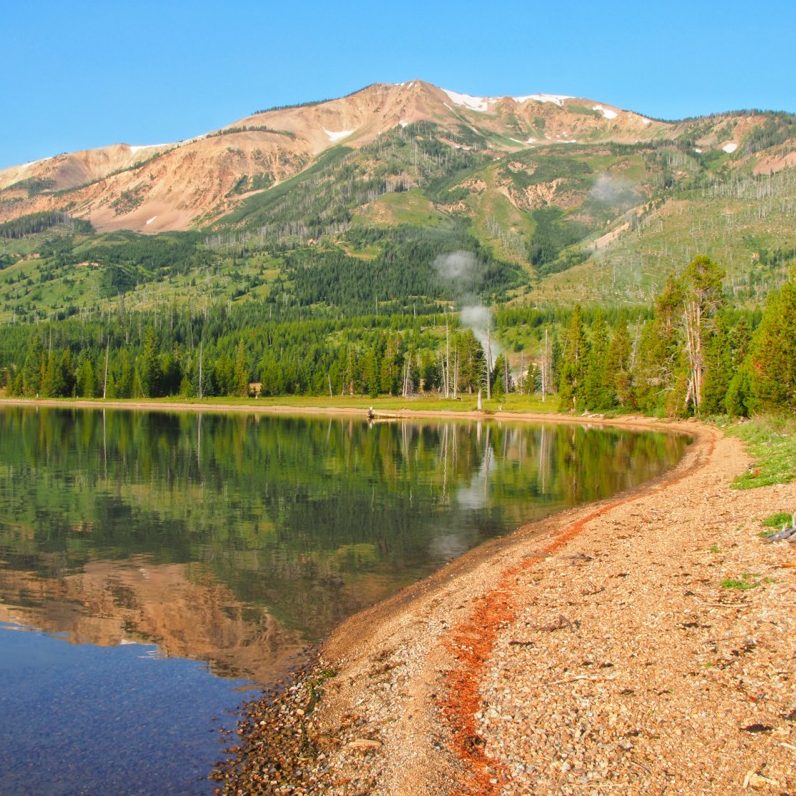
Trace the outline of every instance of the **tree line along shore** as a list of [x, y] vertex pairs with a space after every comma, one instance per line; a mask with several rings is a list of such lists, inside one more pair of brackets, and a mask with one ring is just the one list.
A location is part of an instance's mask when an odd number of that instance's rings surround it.
[[508, 401], [514, 395], [533, 395], [566, 412], [631, 412], [674, 417], [789, 411], [796, 409], [796, 282], [793, 278], [771, 294], [764, 310], [733, 308], [722, 290], [723, 269], [707, 257], [697, 256], [678, 274], [672, 274], [652, 307], [601, 310], [592, 308], [550, 309], [503, 307], [491, 314], [485, 307], [475, 320], [444, 307], [408, 314], [333, 317], [319, 310], [309, 317], [269, 317], [256, 302], [197, 310], [174, 307], [161, 311], [126, 313], [123, 306], [111, 313], [39, 324], [6, 326], [0, 339], [0, 385], [10, 396], [107, 398], [329, 396], [426, 396], [473, 399], [476, 395]]

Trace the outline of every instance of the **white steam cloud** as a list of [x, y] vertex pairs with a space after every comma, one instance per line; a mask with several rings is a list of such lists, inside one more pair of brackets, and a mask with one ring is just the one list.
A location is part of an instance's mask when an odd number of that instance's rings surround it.
[[[450, 284], [462, 304], [460, 319], [462, 325], [472, 331], [486, 353], [488, 349], [487, 343], [493, 317], [489, 308], [473, 299], [472, 291], [481, 266], [473, 253], [465, 251], [456, 251], [436, 257], [433, 267], [442, 280]], [[501, 353], [502, 349], [492, 337], [488, 344], [491, 351], [491, 360], [488, 367], [493, 367], [495, 358]]]
[[589, 195], [593, 199], [601, 203], [615, 207], [628, 207], [639, 202], [641, 197], [631, 181], [607, 174], [601, 174], [591, 189]]
[[432, 265], [442, 279], [466, 290], [470, 287], [478, 269], [478, 261], [472, 253], [461, 250], [438, 256]]
[[485, 353], [490, 349], [491, 355], [490, 368], [494, 365], [494, 361], [501, 353], [502, 349], [493, 336], [489, 340], [489, 346], [487, 345], [492, 318], [491, 311], [482, 304], [462, 306], [460, 320], [463, 326], [472, 330], [473, 334], [481, 345]]

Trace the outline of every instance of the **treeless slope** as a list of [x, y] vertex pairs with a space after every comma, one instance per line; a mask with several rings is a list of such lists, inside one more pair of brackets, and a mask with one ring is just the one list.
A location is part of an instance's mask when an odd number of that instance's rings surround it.
[[[40, 194], [0, 209], [0, 217], [9, 218], [36, 211], [67, 209], [72, 215], [88, 219], [100, 230], [127, 229], [150, 232], [189, 228], [200, 218], [211, 212], [220, 213], [232, 206], [237, 197], [231, 194], [241, 177], [266, 175], [275, 182], [290, 176], [303, 167], [309, 160], [307, 143], [268, 131], [254, 130], [196, 139], [167, 149], [145, 150], [147, 158], [137, 157], [139, 163], [95, 178], [93, 182], [62, 195]], [[50, 171], [42, 166], [36, 174], [48, 175]]]
[[111, 146], [57, 155], [52, 157], [0, 170], [0, 192], [21, 181], [28, 180], [51, 181], [49, 189], [56, 191], [69, 190], [104, 177], [116, 171], [130, 167], [136, 163], [143, 161], [174, 146], [170, 144], [147, 146], [132, 146], [125, 144], [117, 144]]

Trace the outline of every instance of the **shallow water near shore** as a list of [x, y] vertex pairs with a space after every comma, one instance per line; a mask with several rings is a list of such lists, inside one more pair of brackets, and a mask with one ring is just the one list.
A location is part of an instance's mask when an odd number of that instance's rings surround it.
[[193, 661], [160, 658], [156, 645], [128, 644], [112, 647], [70, 644], [64, 638], [42, 634], [20, 626], [1, 623], [0, 636], [0, 793], [17, 794], [133, 793], [212, 793], [213, 789], [207, 781], [207, 761], [219, 758], [219, 728], [235, 729], [236, 708], [242, 696], [234, 688], [246, 682], [225, 681], [210, 674], [205, 665]]
[[541, 426], [467, 420], [369, 423], [355, 418], [299, 418], [8, 408], [0, 411], [0, 793], [70, 793], [213, 792], [205, 777], [224, 749], [217, 729], [232, 726], [244, 683], [271, 684], [282, 677], [343, 618], [386, 597], [485, 540], [563, 508], [612, 495], [659, 475], [678, 461], [687, 443], [684, 437], [567, 425]]

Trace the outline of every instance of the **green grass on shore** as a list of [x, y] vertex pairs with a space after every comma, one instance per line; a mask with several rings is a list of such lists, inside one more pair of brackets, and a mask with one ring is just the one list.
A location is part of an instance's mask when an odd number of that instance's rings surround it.
[[744, 422], [725, 427], [726, 432], [741, 439], [755, 461], [748, 471], [734, 480], [733, 486], [741, 490], [774, 484], [788, 483], [796, 479], [796, 418], [783, 416], [759, 416]]
[[[359, 396], [284, 396], [256, 398], [245, 398], [226, 396], [203, 398], [176, 396], [161, 398], [107, 399], [116, 403], [159, 405], [166, 407], [177, 405], [248, 407], [294, 407], [298, 409], [315, 408], [330, 409], [367, 409], [371, 407], [376, 411], [398, 411], [403, 410], [449, 412], [469, 412], [477, 410], [477, 396], [465, 394], [457, 400], [440, 398], [436, 396], [421, 396], [410, 398], [382, 396], [377, 397]], [[500, 411], [520, 413], [554, 413], [558, 411], [558, 403], [555, 396], [548, 396], [544, 402], [538, 395], [512, 395], [483, 401], [483, 409], [487, 414]], [[105, 402], [101, 399], [57, 399], [65, 405], [79, 401], [95, 403], [101, 407]]]

